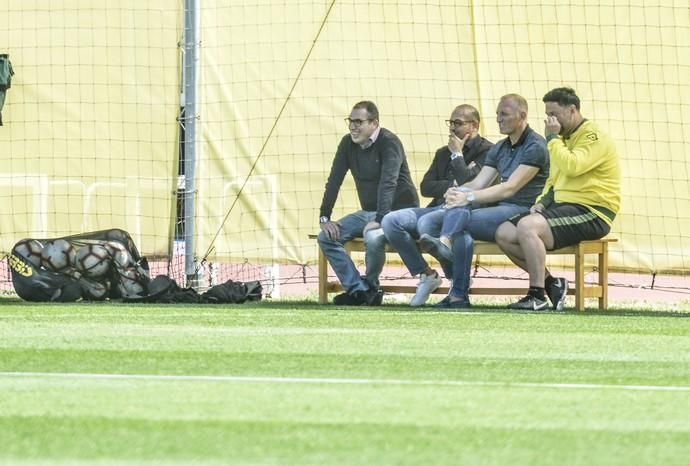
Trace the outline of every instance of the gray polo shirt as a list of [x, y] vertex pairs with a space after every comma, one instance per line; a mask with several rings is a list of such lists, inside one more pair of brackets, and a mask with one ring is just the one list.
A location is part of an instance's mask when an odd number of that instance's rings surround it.
[[549, 173], [549, 157], [545, 139], [533, 130], [528, 125], [515, 145], [511, 144], [510, 138], [505, 138], [494, 145], [487, 154], [485, 164], [494, 168], [499, 172], [500, 182], [506, 182], [519, 165], [525, 165], [539, 168], [539, 172], [522, 188], [511, 197], [503, 200], [503, 202], [527, 206], [533, 205], [536, 199], [542, 192]]

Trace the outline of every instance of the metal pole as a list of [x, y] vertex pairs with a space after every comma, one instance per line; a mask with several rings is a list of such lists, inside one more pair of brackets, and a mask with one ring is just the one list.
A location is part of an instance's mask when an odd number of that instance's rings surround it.
[[183, 99], [184, 111], [184, 189], [183, 197], [184, 215], [185, 270], [186, 286], [198, 286], [199, 279], [194, 255], [195, 211], [196, 190], [195, 181], [196, 154], [197, 86], [197, 73], [199, 62], [199, 0], [184, 0], [184, 57], [183, 61], [184, 73]]

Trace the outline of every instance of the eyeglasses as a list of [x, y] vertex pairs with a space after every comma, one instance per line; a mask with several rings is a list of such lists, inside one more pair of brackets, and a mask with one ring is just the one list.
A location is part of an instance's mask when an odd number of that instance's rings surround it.
[[344, 119], [348, 127], [348, 129], [351, 125], [357, 128], [359, 127], [365, 122], [373, 121], [373, 119], [352, 119], [348, 117]]
[[467, 124], [473, 123], [473, 121], [466, 121], [458, 119], [454, 120], [445, 120], [446, 125], [451, 128], [454, 127], [459, 127], [464, 125]]

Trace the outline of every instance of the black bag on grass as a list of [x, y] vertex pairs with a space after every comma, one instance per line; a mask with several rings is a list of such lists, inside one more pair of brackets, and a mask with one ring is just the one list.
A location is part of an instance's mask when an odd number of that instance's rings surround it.
[[147, 288], [148, 294], [140, 298], [130, 299], [124, 300], [127, 302], [167, 303], [200, 303], [200, 296], [193, 288], [182, 288], [170, 277], [163, 275], [159, 275], [148, 283]]
[[262, 286], [259, 281], [241, 282], [236, 282], [229, 280], [222, 284], [214, 286], [201, 295], [204, 302], [221, 304], [226, 303], [243, 303], [247, 301], [259, 301], [262, 297]]
[[237, 304], [249, 301], [259, 301], [262, 297], [262, 287], [259, 281], [253, 281], [245, 283], [229, 280], [222, 284], [214, 286], [200, 296], [193, 288], [182, 288], [170, 277], [161, 274], [148, 283], [146, 296], [124, 300], [128, 302], [165, 303], [194, 303]]

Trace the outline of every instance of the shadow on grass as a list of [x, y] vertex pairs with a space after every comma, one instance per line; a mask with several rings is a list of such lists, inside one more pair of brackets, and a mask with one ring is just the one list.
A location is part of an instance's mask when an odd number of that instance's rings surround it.
[[476, 313], [511, 314], [522, 315], [526, 314], [575, 315], [585, 318], [594, 316], [641, 317], [655, 317], [690, 318], [690, 308], [681, 310], [638, 308], [630, 307], [601, 310], [592, 308], [581, 311], [566, 308], [562, 311], [547, 310], [543, 311], [524, 311], [508, 309], [503, 304], [490, 304], [482, 303], [466, 309], [450, 309], [434, 308], [430, 306], [412, 308], [403, 303], [385, 303], [378, 307], [365, 307], [337, 306], [333, 304], [320, 304], [313, 299], [299, 299], [281, 300], [265, 299], [259, 302], [249, 302], [242, 304], [208, 304], [204, 303], [194, 304], [186, 303], [170, 304], [154, 303], [150, 304], [144, 303], [123, 303], [118, 300], [90, 302], [84, 301], [68, 303], [39, 303], [25, 301], [15, 296], [0, 296], [0, 306], [15, 306], [31, 308], [44, 307], [85, 306], [99, 306], [110, 307], [123, 306], [148, 307], [152, 306], [161, 307], [208, 307], [215, 308], [240, 309], [249, 307], [259, 309], [300, 309], [317, 311], [322, 310], [343, 310], [377, 312], [399, 312], [436, 314], [437, 313]]
[[540, 314], [575, 315], [583, 317], [598, 316], [616, 316], [657, 317], [690, 318], [690, 310], [672, 310], [641, 308], [618, 308], [606, 310], [601, 310], [592, 308], [584, 311], [579, 311], [567, 308], [562, 311], [547, 310], [543, 311], [524, 311], [508, 309], [503, 305], [482, 304], [465, 309], [449, 309], [435, 308], [428, 306], [424, 307], [412, 308], [405, 304], [391, 303], [385, 303], [378, 307], [354, 306], [337, 306], [333, 304], [321, 304], [308, 299], [302, 300], [265, 300], [260, 303], [255, 303], [251, 306], [281, 309], [343, 310], [366, 311], [424, 313], [454, 313], [458, 312], [467, 313], [526, 314]]

